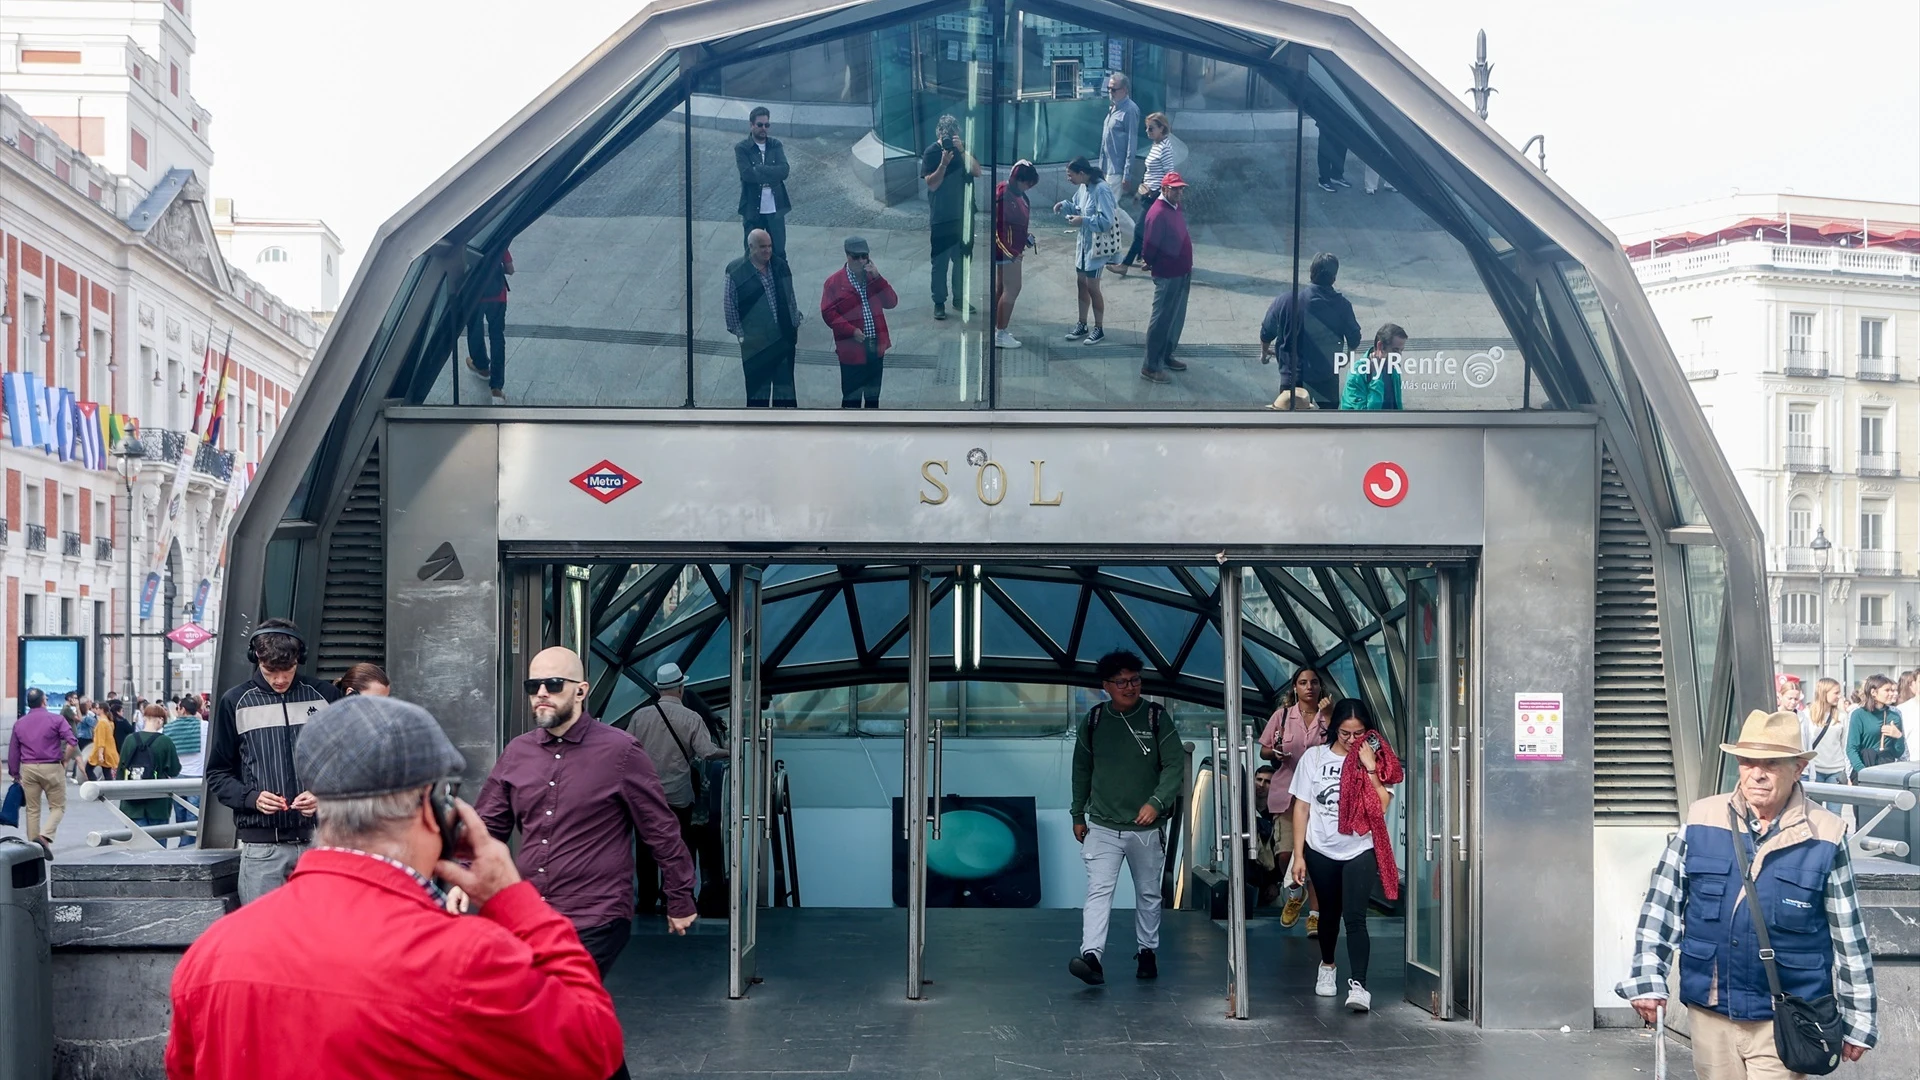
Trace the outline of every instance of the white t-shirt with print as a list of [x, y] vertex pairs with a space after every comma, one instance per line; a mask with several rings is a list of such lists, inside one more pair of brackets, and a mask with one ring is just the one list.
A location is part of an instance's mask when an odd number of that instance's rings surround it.
[[1309, 747], [1299, 760], [1289, 790], [1295, 798], [1306, 801], [1310, 808], [1306, 844], [1316, 852], [1334, 860], [1347, 861], [1373, 850], [1372, 834], [1347, 835], [1339, 832], [1339, 803], [1340, 781], [1345, 758], [1322, 744]]

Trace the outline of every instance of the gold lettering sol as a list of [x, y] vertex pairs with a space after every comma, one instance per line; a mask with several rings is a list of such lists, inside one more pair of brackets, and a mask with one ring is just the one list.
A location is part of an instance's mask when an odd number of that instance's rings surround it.
[[[983, 506], [998, 506], [1003, 502], [1009, 486], [1006, 470], [997, 462], [989, 460], [977, 466], [975, 481], [976, 497]], [[942, 505], [950, 501], [951, 490], [945, 479], [950, 471], [949, 461], [930, 458], [922, 463], [921, 476], [927, 487], [919, 493], [919, 502], [924, 505]], [[1047, 485], [1044, 479], [1045, 459], [1029, 460], [1034, 473], [1031, 506], [1061, 506], [1065, 492], [1057, 491], [1050, 496], [1045, 494]], [[990, 492], [987, 477], [990, 470], [995, 475]]]

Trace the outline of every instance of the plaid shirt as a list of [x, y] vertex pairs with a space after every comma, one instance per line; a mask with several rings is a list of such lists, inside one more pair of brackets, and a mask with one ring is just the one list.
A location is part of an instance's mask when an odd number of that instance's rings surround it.
[[870, 347], [874, 344], [873, 339], [876, 333], [876, 326], [867, 286], [864, 276], [855, 276], [849, 272], [848, 278], [860, 299], [862, 314], [862, 332], [867, 337]]
[[[1876, 1042], [1874, 985], [1870, 953], [1847, 845], [1842, 841], [1838, 846], [1825, 886], [1826, 909], [1835, 959], [1835, 995], [1847, 1042], [1870, 1049]], [[1668, 965], [1682, 935], [1683, 910], [1687, 892], [1685, 827], [1672, 836], [1654, 871], [1652, 880], [1635, 932], [1635, 950], [1630, 977], [1617, 985], [1616, 993], [1624, 999], [1668, 998]], [[1748, 814], [1747, 829], [1757, 841], [1766, 838], [1758, 821]], [[1736, 903], [1736, 917], [1743, 917], [1746, 896]]]
[[396, 859], [384, 855], [351, 848], [321, 845], [312, 849], [318, 851], [329, 851], [357, 855], [387, 864], [403, 872], [421, 887], [433, 904], [437, 907], [445, 908], [448, 894], [434, 881], [422, 875], [412, 868]]

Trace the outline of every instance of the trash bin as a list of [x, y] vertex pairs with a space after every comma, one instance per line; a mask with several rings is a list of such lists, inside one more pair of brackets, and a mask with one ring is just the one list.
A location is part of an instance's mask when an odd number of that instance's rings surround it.
[[0, 1012], [0, 1080], [43, 1080], [53, 1072], [53, 1017], [47, 864], [43, 848], [16, 837], [0, 838], [0, 948], [0, 1000], [7, 1004]]
[[[1865, 768], [1857, 774], [1857, 781], [1864, 786], [1909, 790], [1915, 794], [1917, 804], [1914, 809], [1904, 811], [1895, 809], [1867, 835], [1904, 841], [1908, 844], [1907, 862], [1920, 866], [1920, 762], [1896, 762]], [[1857, 811], [1862, 822], [1870, 820], [1878, 808], [1860, 807]]]

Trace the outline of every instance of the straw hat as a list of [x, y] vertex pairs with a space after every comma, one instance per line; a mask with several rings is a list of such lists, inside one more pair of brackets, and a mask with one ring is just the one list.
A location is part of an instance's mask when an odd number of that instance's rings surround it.
[[1799, 716], [1790, 710], [1770, 713], [1754, 710], [1746, 717], [1737, 742], [1720, 744], [1726, 754], [1745, 759], [1777, 759], [1788, 758], [1811, 759], [1814, 752], [1804, 748]]

